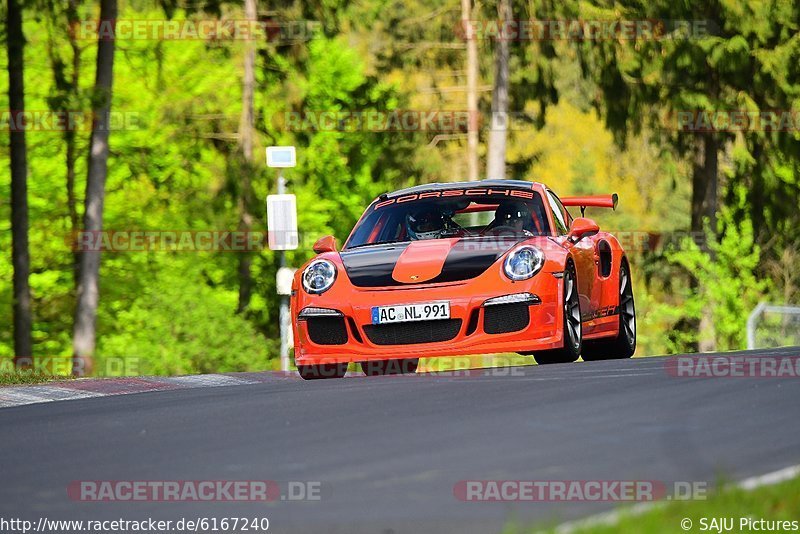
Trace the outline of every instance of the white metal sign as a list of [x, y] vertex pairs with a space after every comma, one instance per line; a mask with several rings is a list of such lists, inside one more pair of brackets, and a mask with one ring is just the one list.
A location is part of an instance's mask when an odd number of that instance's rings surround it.
[[293, 250], [298, 248], [298, 240], [296, 198], [294, 194], [281, 194], [279, 195], [268, 195], [267, 200], [267, 212], [268, 242], [270, 250]]
[[294, 146], [271, 146], [266, 148], [266, 152], [267, 166], [273, 168], [288, 168], [296, 166], [296, 152]]

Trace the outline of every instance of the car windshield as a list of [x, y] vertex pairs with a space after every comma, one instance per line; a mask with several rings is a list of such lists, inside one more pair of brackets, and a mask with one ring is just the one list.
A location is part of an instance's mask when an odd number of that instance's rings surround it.
[[373, 203], [354, 229], [345, 247], [347, 249], [364, 246], [401, 242], [459, 237], [520, 237], [551, 234], [544, 205], [538, 192], [527, 190], [507, 190], [502, 194], [492, 194], [468, 195], [472, 190], [448, 190], [440, 192], [422, 193], [380, 200]]

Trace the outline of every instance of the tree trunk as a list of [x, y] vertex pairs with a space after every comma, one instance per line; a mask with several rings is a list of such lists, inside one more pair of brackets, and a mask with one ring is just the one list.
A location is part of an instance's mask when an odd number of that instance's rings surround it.
[[[255, 76], [255, 41], [249, 40], [246, 44], [244, 63], [244, 69], [242, 103], [242, 113], [240, 121], [239, 136], [243, 159], [243, 164], [241, 168], [241, 186], [238, 203], [240, 217], [239, 226], [239, 232], [249, 232], [252, 227], [252, 216], [249, 209], [252, 203], [250, 175], [253, 169], [254, 98]], [[251, 269], [252, 258], [250, 251], [240, 251], [238, 272], [239, 280], [239, 297], [237, 311], [242, 312], [248, 308], [252, 295], [253, 285]], [[245, 19], [255, 21], [257, 17], [257, 9], [256, 0], [245, 0]]]
[[[103, 209], [109, 149], [109, 117], [111, 108], [115, 41], [113, 35], [107, 38], [101, 36], [98, 40], [98, 47], [93, 111], [95, 115], [91, 136], [87, 179], [83, 230], [89, 232], [101, 232], [103, 227]], [[73, 374], [86, 375], [91, 374], [96, 340], [96, 318], [99, 299], [99, 271], [101, 255], [99, 250], [86, 250], [81, 252], [73, 344], [74, 355], [73, 364]], [[117, 0], [101, 0], [100, 20], [115, 21], [117, 17]]]
[[477, 90], [478, 68], [477, 36], [473, 35], [471, 18], [472, 8], [472, 0], [461, 0], [462, 14], [462, 22], [465, 33], [467, 53], [467, 109], [469, 116], [467, 154], [468, 180], [473, 181], [478, 179], [479, 174], [478, 165], [478, 105]]
[[[28, 233], [27, 166], [27, 148], [24, 128], [11, 129], [10, 136], [11, 207], [13, 282], [14, 362], [17, 368], [32, 364], [32, 318], [29, 280], [30, 264]], [[9, 86], [9, 105], [12, 112], [19, 113], [16, 123], [21, 125], [22, 113], [25, 109], [23, 68], [24, 60], [23, 54], [25, 41], [22, 26], [22, 7], [17, 0], [8, 0], [7, 13], [7, 43]]]
[[[509, 89], [509, 44], [507, 39], [500, 37], [495, 42], [495, 74], [492, 99], [492, 114], [488, 145], [487, 178], [494, 179], [505, 179], [505, 164], [508, 121]], [[510, 0], [498, 0], [498, 18], [501, 23], [512, 20], [512, 14]]]
[[717, 219], [718, 193], [718, 142], [712, 133], [704, 133], [701, 138], [696, 149], [693, 171], [693, 181], [691, 215], [691, 232], [702, 232], [704, 228], [704, 219], [708, 220], [709, 228], [714, 236], [717, 232], [716, 223]]
[[[717, 236], [718, 152], [718, 142], [712, 133], [705, 133], [698, 142], [693, 169], [693, 183], [691, 213], [691, 229], [695, 236], [700, 235], [705, 236], [704, 225], [707, 221], [709, 230], [713, 236]], [[704, 306], [698, 326], [698, 351], [703, 352], [712, 352], [716, 350], [716, 344], [714, 324], [712, 315], [712, 306]], [[703, 287], [696, 287], [695, 291], [703, 291]], [[710, 253], [714, 262], [713, 252]]]

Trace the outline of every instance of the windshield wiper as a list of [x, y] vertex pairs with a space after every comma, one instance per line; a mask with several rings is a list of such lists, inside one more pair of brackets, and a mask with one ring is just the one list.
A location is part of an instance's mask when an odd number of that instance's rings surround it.
[[391, 241], [371, 243], [363, 243], [355, 245], [348, 246], [345, 250], [350, 250], [358, 248], [373, 246], [377, 246], [394, 244], [407, 242], [402, 240], [398, 240], [394, 241]]

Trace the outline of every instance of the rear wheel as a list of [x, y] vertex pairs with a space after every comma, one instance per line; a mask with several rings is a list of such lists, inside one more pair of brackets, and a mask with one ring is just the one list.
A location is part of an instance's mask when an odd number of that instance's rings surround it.
[[582, 328], [579, 296], [574, 265], [570, 262], [564, 272], [563, 321], [563, 328], [562, 326], [564, 344], [562, 348], [543, 351], [534, 352], [534, 358], [538, 364], [568, 363], [576, 361], [580, 355], [582, 343]]
[[331, 363], [327, 364], [307, 365], [298, 365], [298, 371], [301, 377], [305, 380], [310, 380], [334, 378], [343, 378], [346, 373], [348, 365], [347, 363]]
[[368, 376], [392, 375], [403, 374], [412, 374], [416, 372], [420, 360], [415, 358], [413, 359], [377, 360], [361, 362], [360, 364], [363, 372]]
[[631, 357], [635, 353], [636, 343], [636, 318], [632, 284], [628, 265], [623, 260], [619, 276], [620, 285], [619, 294], [619, 333], [616, 338], [608, 340], [602, 340], [585, 344], [582, 354], [583, 361], [592, 361], [610, 359], [622, 359]]

